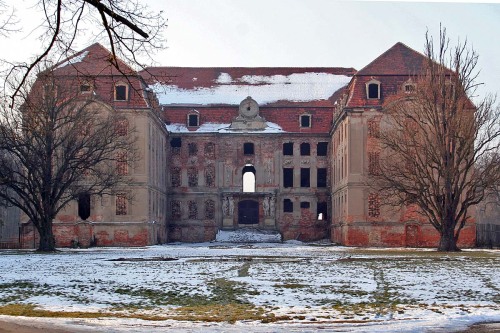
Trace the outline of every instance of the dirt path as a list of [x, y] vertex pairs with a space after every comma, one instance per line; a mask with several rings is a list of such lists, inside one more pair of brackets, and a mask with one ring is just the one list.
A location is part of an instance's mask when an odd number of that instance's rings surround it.
[[86, 333], [90, 332], [81, 330], [73, 329], [54, 328], [54, 326], [47, 323], [39, 323], [35, 322], [31, 323], [28, 323], [24, 321], [21, 323], [14, 323], [14, 320], [10, 321], [11, 320], [7, 321], [0, 319], [0, 333], [38, 333], [42, 332], [51, 333]]
[[484, 323], [482, 324], [477, 324], [473, 325], [467, 329], [466, 330], [455, 332], [458, 333], [500, 333], [500, 323]]

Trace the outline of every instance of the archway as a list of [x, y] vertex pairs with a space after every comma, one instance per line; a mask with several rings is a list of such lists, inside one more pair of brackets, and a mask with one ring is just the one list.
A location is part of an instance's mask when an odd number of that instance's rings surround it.
[[256, 188], [256, 171], [253, 165], [249, 164], [247, 164], [242, 170], [242, 176], [243, 192], [246, 193], [251, 193], [255, 192]]

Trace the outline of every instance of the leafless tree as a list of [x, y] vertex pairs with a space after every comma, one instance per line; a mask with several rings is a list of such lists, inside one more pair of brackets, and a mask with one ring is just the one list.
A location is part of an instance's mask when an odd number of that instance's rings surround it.
[[[87, 196], [109, 194], [126, 180], [126, 176], [116, 170], [120, 163], [132, 163], [136, 158], [134, 147], [135, 138], [133, 128], [124, 133], [121, 127], [123, 117], [101, 103], [91, 94], [76, 94], [75, 90], [78, 85], [67, 81], [68, 79], [55, 78], [49, 70], [38, 75], [38, 79], [28, 93], [24, 90], [19, 90], [18, 98], [23, 100], [19, 109], [13, 109], [4, 104], [2, 108], [3, 117], [0, 122], [0, 198], [10, 205], [20, 208], [36, 227], [40, 236], [39, 251], [53, 251], [55, 247], [55, 240], [52, 228], [54, 218], [67, 204], [83, 195]], [[126, 151], [127, 160], [123, 158]]]
[[467, 221], [471, 219], [471, 208], [483, 200], [486, 191], [499, 182], [500, 176], [499, 144], [500, 138], [500, 110], [495, 105], [495, 97], [488, 96], [474, 104], [472, 102], [477, 85], [477, 68], [478, 54], [465, 42], [450, 48], [445, 29], [441, 29], [436, 49], [434, 39], [427, 34], [425, 53], [428, 59], [425, 65], [425, 72], [411, 78], [415, 85], [399, 93], [387, 106], [384, 121], [384, 129], [380, 134], [380, 141], [385, 154], [380, 161], [380, 169], [374, 183], [384, 195], [385, 201], [395, 206], [415, 205], [437, 230], [440, 235], [439, 251], [458, 251], [457, 241], [461, 232]]
[[139, 0], [77, 0], [73, 1], [61, 0], [37, 0], [41, 15], [39, 28], [35, 31], [40, 34], [40, 44], [32, 48], [40, 51], [34, 58], [26, 62], [9, 63], [6, 75], [7, 79], [14, 77], [22, 77], [18, 85], [8, 92], [11, 98], [11, 104], [13, 104], [15, 97], [38, 65], [50, 58], [54, 63], [59, 59], [68, 57], [76, 50], [72, 48], [84, 37], [87, 44], [91, 39], [100, 40], [106, 40], [114, 56], [108, 61], [120, 71], [120, 64], [116, 59], [121, 58], [130, 64], [134, 64], [140, 67], [144, 67], [143, 57], [147, 57], [156, 50], [164, 48], [164, 40], [162, 34], [166, 26], [166, 21], [162, 18], [163, 12], [153, 12]]

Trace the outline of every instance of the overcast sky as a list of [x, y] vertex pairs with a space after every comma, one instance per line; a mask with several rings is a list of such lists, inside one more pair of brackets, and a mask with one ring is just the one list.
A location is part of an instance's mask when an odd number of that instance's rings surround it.
[[[378, 2], [366, 1], [360, 2], [321, 0], [141, 0], [155, 9], [164, 11], [169, 25], [166, 31], [167, 49], [155, 55], [158, 65], [171, 66], [230, 66], [353, 67], [359, 70], [397, 42], [402, 42], [422, 53], [427, 28], [431, 34], [438, 36], [440, 22], [445, 26], [452, 41], [467, 38], [480, 55], [479, 66], [482, 70], [480, 80], [486, 84], [482, 92], [500, 92], [500, 2], [482, 4], [470, 2], [455, 3], [417, 2]], [[28, 59], [31, 45], [22, 45], [22, 41], [9, 40], [0, 47], [0, 56], [7, 54]], [[23, 0], [21, 6], [27, 6], [33, 1]]]

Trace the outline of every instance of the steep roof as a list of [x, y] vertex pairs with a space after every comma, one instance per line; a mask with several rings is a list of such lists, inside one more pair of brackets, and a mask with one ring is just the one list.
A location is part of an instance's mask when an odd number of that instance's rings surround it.
[[335, 93], [347, 85], [356, 71], [352, 68], [304, 68], [232, 67], [205, 68], [195, 67], [153, 67], [145, 70], [140, 73], [157, 94], [161, 104], [166, 105], [238, 105], [246, 96], [251, 96], [261, 105], [286, 106], [284, 105], [332, 106], [335, 100]]
[[99, 43], [95, 43], [72, 56], [55, 65], [54, 68], [55, 75], [81, 75], [86, 76], [109, 75], [137, 75], [137, 72], [120, 59], [117, 59], [119, 70], [115, 68], [111, 62], [112, 57], [112, 53], [100, 44]]
[[356, 73], [357, 76], [382, 75], [410, 75], [421, 74], [423, 71], [425, 63], [428, 58], [422, 54], [416, 51], [402, 43], [398, 42], [366, 66]]

